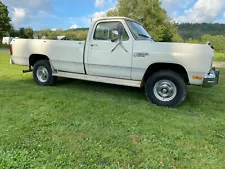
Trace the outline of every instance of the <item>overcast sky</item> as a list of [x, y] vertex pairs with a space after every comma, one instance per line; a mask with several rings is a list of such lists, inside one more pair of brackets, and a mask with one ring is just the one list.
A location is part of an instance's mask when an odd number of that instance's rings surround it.
[[[93, 17], [103, 16], [108, 9], [115, 7], [116, 0], [53, 0], [2, 0], [3, 3], [7, 5], [10, 12], [10, 16], [13, 24], [15, 28], [26, 27], [31, 27], [36, 30], [43, 29], [64, 29], [82, 27], [88, 27], [90, 23], [90, 19]], [[212, 22], [225, 23], [225, 0], [161, 0], [163, 9], [165, 8], [169, 16], [178, 22]]]

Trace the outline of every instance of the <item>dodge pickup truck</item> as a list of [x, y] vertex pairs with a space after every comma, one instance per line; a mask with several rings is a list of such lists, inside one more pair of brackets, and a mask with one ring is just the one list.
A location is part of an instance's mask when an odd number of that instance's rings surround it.
[[51, 86], [55, 84], [57, 77], [61, 77], [70, 78], [121, 85], [140, 88], [144, 87], [147, 99], [154, 104], [161, 106], [172, 107], [176, 107], [182, 104], [186, 97], [187, 93], [187, 85], [197, 85], [203, 87], [211, 87], [219, 83], [219, 70], [212, 67], [214, 51], [211, 45], [207, 44], [172, 43], [160, 42], [155, 42], [141, 24], [131, 19], [123, 17], [107, 17], [103, 18], [93, 19], [90, 27], [86, 41], [72, 41], [44, 40], [22, 39], [13, 39], [10, 45], [10, 49], [11, 57], [10, 64], [26, 65], [30, 68], [22, 72], [33, 72], [33, 77], [38, 85], [47, 86]]

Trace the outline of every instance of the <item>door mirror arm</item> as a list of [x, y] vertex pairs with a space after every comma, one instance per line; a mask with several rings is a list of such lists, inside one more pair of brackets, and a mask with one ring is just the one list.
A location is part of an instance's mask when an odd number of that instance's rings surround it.
[[[121, 36], [120, 35], [116, 41], [117, 41], [118, 41], [117, 45], [113, 48], [111, 52], [115, 51], [116, 47], [117, 48], [120, 44], [122, 48], [127, 52], [128, 52], [122, 44]], [[115, 42], [115, 41], [111, 41], [114, 42]]]
[[117, 30], [114, 30], [112, 31], [111, 42], [115, 42], [118, 41], [118, 44], [113, 48], [111, 52], [113, 52], [120, 44], [122, 48], [127, 52], [128, 52], [122, 44], [122, 33], [124, 28], [122, 24], [120, 24], [117, 26]]

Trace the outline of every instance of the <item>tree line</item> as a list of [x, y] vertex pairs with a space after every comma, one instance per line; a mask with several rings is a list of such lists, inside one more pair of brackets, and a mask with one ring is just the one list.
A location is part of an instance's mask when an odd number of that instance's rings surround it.
[[221, 35], [225, 36], [225, 24], [214, 23], [183, 23], [178, 25], [178, 31], [181, 36], [184, 40], [187, 40], [191, 38], [194, 39], [201, 39], [202, 36], [206, 34], [209, 34], [213, 36], [220, 35]]
[[209, 34], [204, 34], [206, 35], [202, 35], [199, 39], [194, 39], [190, 38], [184, 42], [191, 43], [201, 44], [205, 44], [209, 41], [210, 41], [216, 52], [225, 53], [225, 36], [221, 35], [219, 35], [213, 36]]
[[36, 36], [39, 38], [45, 37], [47, 39], [51, 39], [53, 40], [57, 38], [57, 36], [65, 36], [70, 40], [86, 40], [87, 35], [88, 31], [88, 28], [79, 28], [75, 29], [61, 30], [53, 30], [55, 31], [47, 29], [45, 30], [35, 31], [34, 34]]
[[212, 42], [212, 44], [214, 47], [215, 51], [225, 53], [225, 24], [221, 24], [215, 23], [214, 24], [210, 23], [185, 23], [178, 25], [178, 31], [185, 43], [186, 42], [191, 43], [204, 44], [208, 41]]

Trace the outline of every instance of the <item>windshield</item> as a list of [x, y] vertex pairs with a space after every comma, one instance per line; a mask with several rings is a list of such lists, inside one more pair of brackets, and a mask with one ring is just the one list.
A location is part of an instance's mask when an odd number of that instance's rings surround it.
[[151, 36], [150, 36], [146, 30], [142, 27], [143, 26], [135, 22], [131, 21], [126, 21], [127, 24], [132, 34], [136, 40], [152, 40]]

